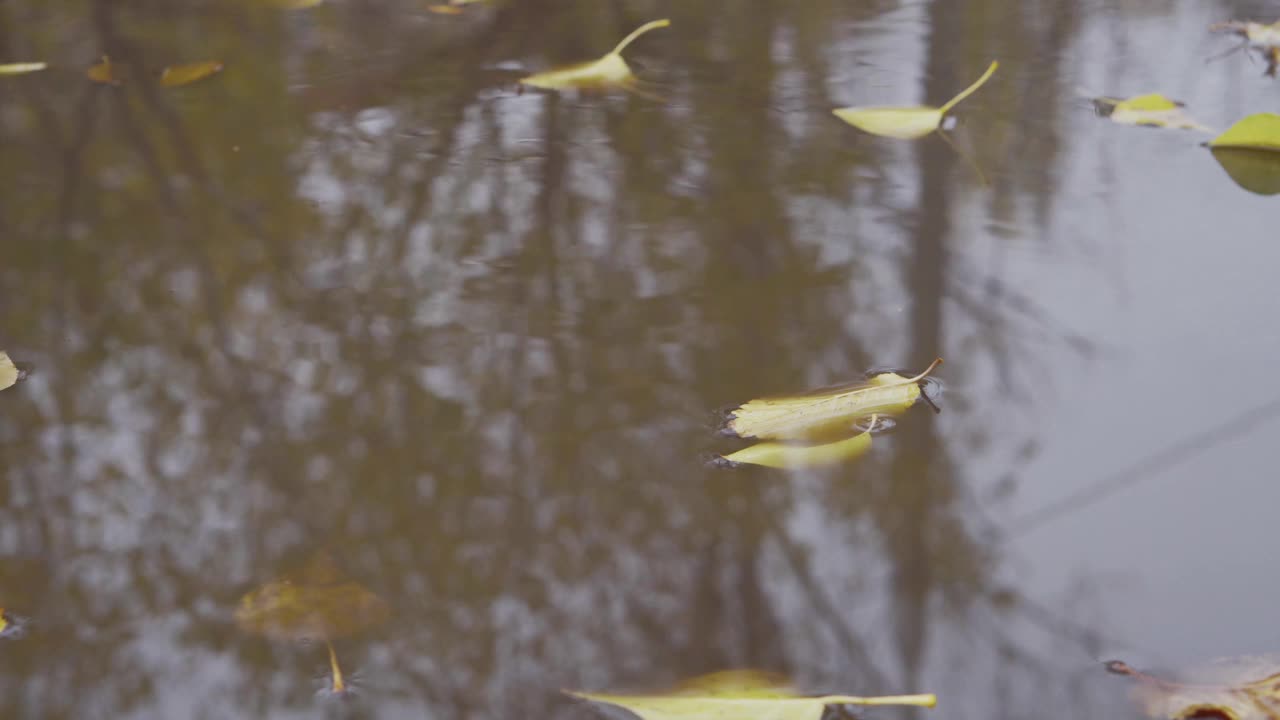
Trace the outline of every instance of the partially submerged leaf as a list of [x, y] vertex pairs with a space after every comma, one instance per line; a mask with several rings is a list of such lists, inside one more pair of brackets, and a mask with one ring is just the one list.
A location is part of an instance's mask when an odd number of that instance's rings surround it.
[[270, 0], [271, 4], [284, 9], [304, 9], [313, 7], [321, 4], [324, 0]]
[[108, 56], [104, 55], [99, 63], [92, 66], [87, 70], [86, 74], [89, 79], [95, 82], [112, 85], [119, 85], [121, 81], [115, 71], [115, 69]]
[[160, 80], [161, 84], [167, 87], [182, 86], [208, 77], [222, 71], [224, 67], [223, 63], [218, 61], [205, 61], [194, 63], [171, 66], [164, 68]]
[[1107, 671], [1132, 678], [1135, 682], [1131, 695], [1148, 717], [1175, 720], [1188, 720], [1192, 718], [1217, 718], [1225, 720], [1273, 720], [1280, 715], [1280, 658], [1262, 656], [1221, 660], [1194, 673], [1191, 681], [1185, 682], [1163, 679], [1135, 669], [1122, 661], [1106, 662]]
[[6, 75], [21, 74], [39, 71], [46, 69], [47, 64], [43, 62], [20, 62], [12, 63], [0, 64], [0, 75]]
[[633, 40], [654, 29], [669, 27], [670, 23], [669, 19], [660, 19], [645, 24], [635, 30], [626, 37], [610, 52], [598, 60], [535, 74], [519, 80], [522, 85], [553, 90], [561, 90], [577, 88], [612, 87], [614, 86], [628, 88], [635, 82], [635, 77], [630, 68], [620, 54]]
[[891, 372], [878, 374], [863, 383], [804, 395], [754, 399], [730, 411], [722, 432], [747, 439], [788, 440], [829, 437], [834, 433], [846, 433], [859, 420], [875, 415], [896, 416], [912, 406], [921, 396], [920, 383], [943, 361], [939, 357], [922, 372], [911, 378]]
[[878, 697], [835, 695], [807, 697], [799, 695], [786, 683], [771, 675], [749, 671], [732, 671], [692, 680], [667, 693], [648, 695], [632, 695], [597, 693], [565, 690], [566, 694], [593, 702], [609, 704], [623, 708], [646, 720], [735, 720], [739, 718], [754, 720], [820, 720], [826, 707], [832, 705], [905, 705], [933, 708], [936, 704], [936, 696], [930, 694]]
[[4, 351], [0, 351], [0, 390], [8, 389], [26, 377], [26, 372], [16, 366], [8, 354]]
[[283, 640], [332, 639], [353, 634], [386, 620], [389, 614], [386, 604], [376, 595], [356, 583], [342, 580], [327, 555], [321, 554], [300, 572], [277, 580], [245, 595], [235, 613], [236, 622], [245, 631]]
[[1261, 195], [1273, 195], [1280, 194], [1280, 153], [1251, 149], [1221, 147], [1211, 149], [1212, 154], [1234, 182], [1246, 190]]
[[1187, 115], [1183, 109], [1186, 105], [1158, 93], [1151, 93], [1124, 99], [1100, 97], [1093, 100], [1096, 111], [1116, 123], [1137, 126], [1195, 130], [1212, 133], [1212, 129], [1199, 123]]
[[1235, 148], [1274, 152], [1280, 152], [1280, 115], [1272, 113], [1257, 113], [1243, 118], [1208, 143], [1213, 148]]
[[901, 139], [918, 139], [940, 128], [947, 113], [959, 103], [985, 84], [998, 67], [998, 61], [993, 61], [981, 77], [967, 88], [939, 108], [925, 106], [913, 107], [850, 107], [833, 110], [834, 114], [845, 122], [871, 134]]

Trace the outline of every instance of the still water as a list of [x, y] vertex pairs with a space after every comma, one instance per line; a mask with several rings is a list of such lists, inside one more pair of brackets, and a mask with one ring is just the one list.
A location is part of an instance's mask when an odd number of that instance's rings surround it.
[[[0, 607], [30, 619], [23, 637], [0, 641], [0, 718], [604, 718], [557, 689], [658, 688], [699, 673], [742, 666], [785, 672], [807, 690], [870, 694], [938, 692], [936, 711], [876, 710], [869, 717], [1002, 718], [1130, 717], [1122, 679], [1103, 672], [1099, 659], [1173, 668], [1219, 656], [1280, 651], [1275, 615], [1280, 404], [1277, 202], [1236, 186], [1192, 132], [1121, 127], [1096, 116], [1086, 97], [1164, 92], [1219, 130], [1251, 112], [1280, 112], [1280, 86], [1242, 53], [1205, 63], [1234, 42], [1205, 29], [1222, 19], [1280, 19], [1280, 3], [1195, 0], [500, 1], [444, 16], [410, 0], [337, 0], [299, 11], [260, 2], [56, 0], [0, 5], [0, 60], [45, 59], [46, 72], [0, 80], [0, 347], [31, 367], [31, 378], [0, 395]], [[942, 413], [913, 412], [856, 464], [808, 472], [708, 468], [704, 456], [737, 447], [714, 433], [714, 409], [756, 397], [856, 379], [872, 365], [918, 369], [941, 355]], [[234, 621], [239, 598], [321, 552], [388, 607], [386, 620], [334, 641], [356, 695], [326, 699], [326, 647], [245, 633]], [[522, 74], [600, 55], [638, 24], [663, 16], [673, 24], [634, 43], [627, 60], [662, 101], [627, 93], [515, 92]], [[861, 134], [829, 113], [846, 104], [942, 104], [995, 60], [1002, 69], [958, 110], [952, 148], [936, 135], [911, 143]], [[223, 73], [187, 87], [161, 88], [153, 79], [166, 64], [220, 59]], [[117, 87], [88, 82], [83, 70], [105, 53], [127, 74]]]

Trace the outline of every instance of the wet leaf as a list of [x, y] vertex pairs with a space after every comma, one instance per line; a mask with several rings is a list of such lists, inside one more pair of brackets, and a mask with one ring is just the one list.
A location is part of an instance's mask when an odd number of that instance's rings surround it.
[[947, 113], [959, 103], [985, 84], [998, 68], [998, 62], [993, 61], [980, 78], [941, 107], [937, 108], [924, 106], [912, 107], [850, 107], [833, 110], [834, 114], [846, 123], [871, 134], [901, 139], [917, 139], [939, 129]]
[[1273, 195], [1280, 194], [1280, 153], [1251, 149], [1229, 148], [1211, 148], [1213, 156], [1236, 184], [1249, 191], [1261, 195]]
[[1280, 658], [1268, 656], [1222, 659], [1191, 674], [1189, 683], [1163, 679], [1135, 669], [1121, 661], [1111, 661], [1105, 664], [1110, 672], [1132, 678], [1135, 682], [1131, 695], [1144, 713], [1153, 718], [1168, 718], [1172, 720], [1186, 720], [1192, 718], [1223, 718], [1227, 720], [1273, 720], [1280, 716]]
[[458, 15], [462, 13], [466, 6], [481, 4], [487, 0], [451, 0], [446, 4], [437, 4], [428, 6], [428, 10], [434, 13], [448, 15]]
[[222, 71], [224, 67], [223, 63], [218, 61], [205, 61], [194, 63], [165, 67], [161, 75], [160, 81], [163, 86], [170, 87], [180, 86], [192, 83], [218, 73]]
[[748, 464], [781, 469], [794, 469], [827, 466], [849, 461], [860, 457], [870, 449], [872, 442], [872, 432], [868, 430], [849, 438], [829, 443], [812, 445], [774, 442], [765, 442], [756, 444], [722, 457], [730, 467], [742, 464]]
[[1269, 24], [1247, 21], [1231, 21], [1211, 25], [1210, 30], [1216, 32], [1229, 32], [1240, 36], [1246, 39], [1251, 46], [1268, 47], [1280, 46], [1280, 21]]
[[108, 56], [104, 55], [99, 63], [92, 66], [87, 70], [86, 74], [89, 79], [95, 82], [112, 85], [118, 85], [122, 82], [117, 75], [115, 67], [111, 62]]
[[20, 62], [14, 63], [0, 64], [0, 75], [8, 75], [21, 74], [39, 71], [46, 69], [47, 64], [43, 62]]
[[1280, 152], [1280, 115], [1271, 113], [1258, 113], [1243, 118], [1208, 143], [1213, 148], [1233, 148], [1272, 152]]
[[0, 638], [9, 639], [20, 637], [25, 631], [25, 619], [12, 614], [0, 606]]
[[320, 5], [325, 0], [270, 0], [271, 4], [284, 9], [304, 9], [314, 7]]
[[936, 705], [936, 697], [931, 694], [879, 697], [836, 695], [807, 697], [799, 695], [787, 684], [774, 676], [750, 671], [731, 671], [693, 680], [667, 693], [648, 695], [632, 695], [593, 693], [565, 690], [566, 694], [589, 701], [617, 706], [628, 710], [644, 720], [729, 720], [739, 718], [754, 720], [819, 720], [828, 705], [906, 705], [932, 708]]
[[866, 382], [795, 396], [753, 399], [731, 411], [721, 432], [746, 439], [789, 440], [829, 437], [835, 433], [846, 434], [857, 421], [875, 415], [897, 416], [913, 405], [921, 396], [920, 384], [943, 360], [939, 358], [915, 377], [905, 377], [893, 372], [877, 374]]
[[642, 25], [627, 36], [609, 53], [597, 60], [564, 68], [538, 73], [519, 80], [522, 85], [554, 90], [618, 87], [635, 90], [636, 78], [620, 53], [635, 39], [651, 30], [668, 27], [671, 22], [667, 19], [660, 19]]
[[1184, 104], [1157, 93], [1152, 93], [1124, 99], [1101, 97], [1093, 100], [1096, 111], [1116, 123], [1137, 126], [1195, 130], [1212, 133], [1212, 129], [1199, 123], [1184, 113]]
[[389, 615], [388, 607], [379, 597], [356, 583], [342, 580], [328, 555], [321, 554], [298, 573], [284, 577], [243, 596], [235, 615], [236, 623], [247, 632], [285, 640], [323, 639], [329, 640], [350, 635], [385, 621]]
[[17, 367], [6, 352], [0, 350], [0, 390], [8, 389], [26, 377], [26, 372]]

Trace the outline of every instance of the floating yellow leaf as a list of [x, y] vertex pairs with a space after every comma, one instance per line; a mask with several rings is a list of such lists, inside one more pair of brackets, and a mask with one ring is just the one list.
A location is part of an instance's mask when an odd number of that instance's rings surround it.
[[920, 374], [908, 378], [895, 373], [881, 373], [862, 383], [797, 396], [762, 398], [749, 401], [731, 411], [722, 432], [746, 439], [812, 439], [846, 432], [857, 420], [875, 415], [894, 416], [903, 412], [917, 401], [921, 395], [920, 383], [943, 361], [939, 357]]
[[936, 705], [936, 696], [930, 694], [878, 697], [835, 695], [806, 697], [797, 694], [787, 684], [775, 684], [773, 676], [747, 671], [743, 672], [715, 673], [707, 683], [696, 679], [668, 693], [649, 695], [630, 695], [595, 693], [565, 690], [566, 694], [586, 700], [621, 707], [646, 720], [731, 720], [739, 718], [754, 720], [820, 720], [827, 705], [906, 705], [932, 708]]
[[0, 390], [8, 389], [26, 377], [26, 372], [18, 368], [6, 352], [0, 350]]
[[1208, 144], [1213, 148], [1234, 148], [1276, 152], [1280, 152], [1280, 115], [1269, 113], [1258, 113], [1243, 118], [1214, 139]]
[[620, 54], [630, 43], [643, 34], [655, 29], [668, 27], [671, 22], [667, 19], [660, 19], [645, 24], [635, 30], [621, 41], [611, 52], [598, 60], [555, 70], [535, 74], [524, 78], [519, 81], [522, 85], [554, 90], [618, 86], [627, 89], [634, 89], [635, 77], [628, 65]]
[[163, 86], [170, 87], [185, 85], [208, 77], [222, 71], [224, 67], [223, 63], [218, 61], [204, 61], [195, 63], [185, 64], [166, 67], [161, 74], [160, 82]]
[[453, 5], [432, 5], [427, 8], [429, 12], [445, 15], [458, 15], [463, 12], [463, 8]]
[[304, 9], [314, 7], [321, 4], [324, 0], [270, 0], [271, 4], [284, 9]]
[[1157, 93], [1152, 93], [1124, 99], [1101, 97], [1093, 99], [1094, 107], [1098, 114], [1107, 117], [1115, 123], [1135, 126], [1198, 130], [1210, 133], [1214, 131], [1184, 114], [1184, 104]]
[[87, 70], [86, 74], [89, 79], [95, 82], [112, 85], [119, 85], [121, 81], [117, 75], [115, 69], [108, 56], [104, 55], [99, 63], [92, 66]]
[[1192, 718], [1218, 718], [1228, 720], [1273, 720], [1280, 716], [1280, 657], [1260, 656], [1220, 660], [1194, 673], [1194, 681], [1186, 683], [1160, 678], [1135, 669], [1121, 661], [1109, 661], [1105, 667], [1112, 673], [1130, 677], [1136, 681], [1131, 695], [1146, 714], [1153, 718], [1168, 718], [1172, 720], [1188, 720]]
[[7, 75], [20, 74], [34, 72], [46, 69], [47, 64], [43, 62], [22, 62], [14, 63], [0, 64], [0, 75]]
[[872, 134], [901, 139], [918, 139], [940, 128], [947, 113], [959, 103], [982, 86], [998, 68], [998, 62], [993, 61], [980, 78], [940, 108], [923, 106], [915, 107], [851, 107], [832, 110], [835, 115], [850, 125]]
[[327, 644], [332, 673], [331, 693], [344, 693], [347, 688], [331, 641], [385, 621], [389, 614], [386, 604], [377, 596], [356, 583], [342, 580], [329, 555], [320, 552], [302, 571], [284, 577], [244, 596], [235, 614], [236, 623], [245, 631], [283, 640], [321, 639]]

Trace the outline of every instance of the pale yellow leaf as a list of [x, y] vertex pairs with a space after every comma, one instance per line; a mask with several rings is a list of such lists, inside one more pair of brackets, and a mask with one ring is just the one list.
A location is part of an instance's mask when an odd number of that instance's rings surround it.
[[907, 705], [931, 707], [936, 706], [936, 696], [922, 695], [879, 697], [865, 697], [842, 695], [811, 697], [736, 697], [725, 695], [704, 696], [620, 695], [566, 691], [570, 695], [594, 702], [610, 704], [623, 708], [646, 720], [820, 720], [827, 705]]
[[22, 62], [14, 63], [0, 64], [0, 75], [8, 75], [21, 74], [39, 71], [46, 69], [47, 64], [43, 62]]
[[649, 22], [636, 29], [625, 38], [609, 53], [597, 60], [539, 73], [523, 78], [519, 82], [524, 85], [545, 89], [556, 90], [618, 86], [626, 87], [634, 78], [632, 71], [621, 55], [622, 51], [633, 41], [641, 35], [654, 29], [668, 27], [671, 23], [666, 18]]
[[1102, 97], [1094, 99], [1094, 104], [1099, 114], [1106, 116], [1114, 123], [1136, 126], [1195, 130], [1210, 133], [1214, 131], [1185, 114], [1183, 104], [1158, 93], [1151, 93], [1124, 99]]
[[993, 61], [981, 77], [941, 107], [937, 108], [927, 106], [909, 107], [852, 107], [835, 109], [832, 113], [845, 122], [871, 134], [900, 139], [918, 139], [940, 128], [947, 113], [984, 84], [998, 68], [998, 62]]
[[10, 388], [25, 377], [25, 373], [17, 367], [6, 352], [0, 350], [0, 390], [4, 390]]
[[1280, 153], [1252, 149], [1225, 147], [1211, 148], [1212, 154], [1234, 182], [1241, 187], [1256, 194], [1267, 196], [1280, 194]]
[[921, 392], [919, 383], [943, 361], [939, 358], [920, 374], [909, 378], [893, 373], [881, 373], [864, 383], [794, 396], [753, 399], [732, 410], [722, 431], [743, 438], [783, 440], [820, 438], [847, 432], [856, 421], [875, 415], [895, 416], [902, 413], [919, 399]]

